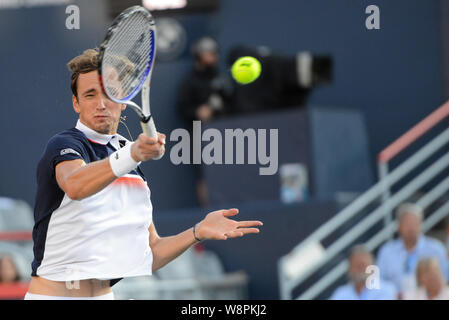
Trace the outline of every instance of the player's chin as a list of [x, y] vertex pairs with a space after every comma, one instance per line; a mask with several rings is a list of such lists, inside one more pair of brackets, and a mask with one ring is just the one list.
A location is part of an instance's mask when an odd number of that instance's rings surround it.
[[96, 131], [105, 134], [109, 134], [111, 131], [113, 127], [113, 121], [108, 117], [95, 117], [95, 123]]

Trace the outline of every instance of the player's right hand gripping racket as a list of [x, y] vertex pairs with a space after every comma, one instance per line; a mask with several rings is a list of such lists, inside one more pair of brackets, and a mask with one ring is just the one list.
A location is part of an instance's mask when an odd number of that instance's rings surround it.
[[[113, 22], [109, 28], [105, 38], [100, 47], [99, 56], [99, 66], [100, 82], [106, 95], [114, 102], [126, 104], [132, 108], [138, 115], [140, 119], [143, 132], [147, 135], [157, 139], [157, 133], [153, 118], [150, 109], [150, 99], [149, 94], [151, 77], [156, 53], [156, 29], [154, 20], [150, 13], [144, 8], [140, 6], [133, 6], [123, 11]], [[142, 109], [131, 100], [138, 94], [142, 89]], [[160, 159], [162, 156], [154, 159]]]

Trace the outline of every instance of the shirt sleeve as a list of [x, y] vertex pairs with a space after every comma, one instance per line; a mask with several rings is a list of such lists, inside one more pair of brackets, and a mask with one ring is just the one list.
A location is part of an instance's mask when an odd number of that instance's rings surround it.
[[85, 148], [81, 141], [74, 137], [67, 135], [63, 136], [55, 136], [48, 142], [47, 147], [45, 153], [45, 157], [53, 170], [54, 170], [57, 164], [61, 162], [70, 160], [81, 159], [88, 163], [88, 156]]

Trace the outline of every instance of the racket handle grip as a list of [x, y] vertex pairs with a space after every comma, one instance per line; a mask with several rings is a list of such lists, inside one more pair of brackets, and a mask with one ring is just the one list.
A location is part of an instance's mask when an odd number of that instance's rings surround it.
[[[153, 118], [151, 117], [149, 121], [145, 123], [143, 122], [141, 122], [141, 126], [144, 134], [153, 138], [158, 139], [157, 131], [155, 126]], [[156, 158], [153, 158], [153, 160], [158, 160], [162, 158], [163, 154]]]

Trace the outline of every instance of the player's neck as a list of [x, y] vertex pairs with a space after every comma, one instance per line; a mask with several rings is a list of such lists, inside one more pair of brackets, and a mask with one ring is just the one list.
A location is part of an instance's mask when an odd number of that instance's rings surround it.
[[101, 132], [95, 129], [88, 125], [80, 118], [77, 125], [81, 125], [84, 129], [90, 131], [95, 134], [104, 136], [106, 137], [111, 136], [117, 134], [118, 123], [111, 128], [107, 133], [103, 132]]

